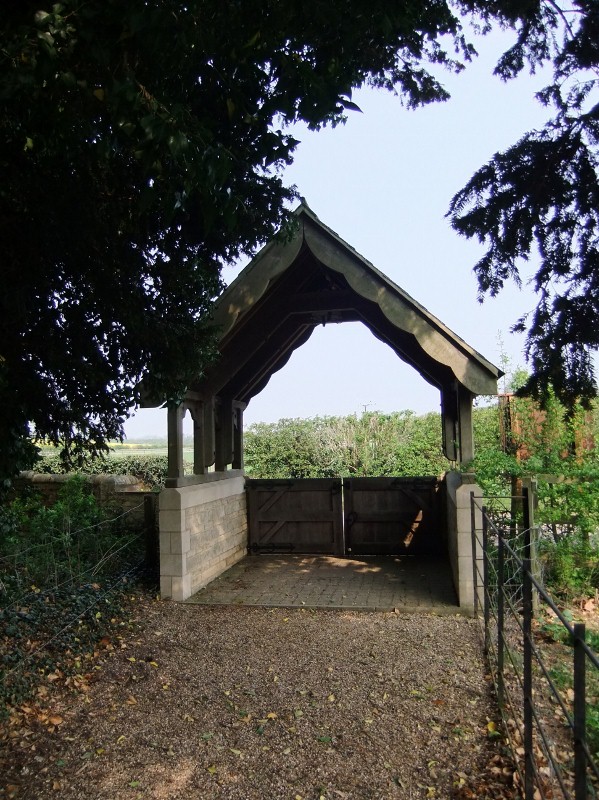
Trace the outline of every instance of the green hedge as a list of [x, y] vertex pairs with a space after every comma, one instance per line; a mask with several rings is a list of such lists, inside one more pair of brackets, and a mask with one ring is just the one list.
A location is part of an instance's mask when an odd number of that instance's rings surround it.
[[121, 456], [94, 461], [76, 470], [72, 470], [62, 461], [58, 455], [44, 455], [34, 467], [34, 471], [41, 473], [62, 474], [73, 472], [88, 474], [132, 475], [138, 478], [148, 489], [159, 490], [164, 487], [167, 474], [167, 456]]

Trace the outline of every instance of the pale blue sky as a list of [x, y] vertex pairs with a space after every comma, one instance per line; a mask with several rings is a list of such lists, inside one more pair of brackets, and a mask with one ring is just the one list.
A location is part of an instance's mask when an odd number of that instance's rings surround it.
[[[463, 74], [443, 79], [453, 98], [446, 103], [408, 112], [398, 98], [384, 91], [362, 90], [352, 97], [364, 113], [350, 113], [347, 124], [313, 133], [299, 127], [293, 133], [301, 142], [293, 165], [285, 172], [285, 181], [296, 186], [322, 221], [489, 360], [500, 365], [499, 334], [513, 365], [524, 365], [523, 338], [508, 332], [518, 317], [533, 307], [532, 293], [510, 287], [497, 299], [479, 305], [472, 267], [482, 253], [482, 246], [456, 236], [444, 216], [452, 196], [498, 150], [510, 146], [525, 132], [542, 124], [548, 113], [532, 96], [546, 81], [538, 76], [524, 76], [505, 85], [490, 73], [506, 39], [496, 33], [477, 44], [481, 56]], [[362, 324], [347, 324], [319, 327], [308, 341], [247, 407], [245, 425], [260, 421], [271, 422], [281, 418], [360, 413], [366, 408], [388, 412], [410, 408], [419, 413], [439, 409], [439, 393], [402, 362]], [[127, 437], [166, 435], [165, 411], [141, 410], [126, 425]], [[226, 268], [223, 277], [229, 283], [239, 270]]]

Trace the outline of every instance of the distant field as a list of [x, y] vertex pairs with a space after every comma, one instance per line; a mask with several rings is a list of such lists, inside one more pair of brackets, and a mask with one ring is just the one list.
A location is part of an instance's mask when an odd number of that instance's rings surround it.
[[[119, 457], [167, 456], [167, 447], [166, 442], [159, 441], [155, 444], [149, 443], [116, 443], [112, 446], [108, 457], [112, 458]], [[185, 461], [193, 461], [193, 446], [187, 446], [183, 448], [183, 457]], [[59, 452], [58, 448], [48, 447], [40, 447], [42, 455], [53, 455]]]
[[[162, 446], [160, 447], [141, 447], [121, 449], [122, 448], [115, 448], [111, 450], [109, 457], [120, 457], [163, 456], [167, 455], [167, 446]], [[183, 447], [183, 457], [185, 461], [193, 461], [193, 447]]]

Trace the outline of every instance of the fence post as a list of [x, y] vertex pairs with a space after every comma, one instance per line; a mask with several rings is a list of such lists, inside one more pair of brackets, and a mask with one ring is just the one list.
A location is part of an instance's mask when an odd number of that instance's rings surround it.
[[530, 530], [531, 520], [531, 512], [529, 500], [529, 490], [525, 486], [522, 490], [523, 494], [523, 536], [524, 540], [523, 545], [523, 559], [527, 560], [531, 560], [531, 534]]
[[497, 683], [498, 704], [501, 711], [504, 709], [504, 579], [505, 546], [503, 532], [500, 528], [498, 532], [497, 586], [497, 672], [498, 676]]
[[586, 636], [586, 628], [584, 623], [575, 623], [573, 627], [574, 631], [574, 672], [573, 687], [574, 693], [573, 710], [574, 760], [575, 782], [575, 800], [583, 800], [587, 797], [586, 762], [586, 755], [584, 747], [586, 740], [586, 656], [583, 646]]
[[471, 540], [472, 556], [473, 578], [473, 613], [476, 618], [478, 615], [478, 610], [479, 602], [478, 598], [477, 553], [476, 524], [475, 495], [473, 491], [470, 492], [471, 510]]
[[159, 567], [159, 551], [156, 520], [156, 494], [152, 493], [144, 496], [144, 527], [145, 549], [145, 557], [146, 567], [151, 574], [157, 574]]
[[525, 760], [524, 779], [525, 800], [533, 800], [534, 794], [534, 781], [535, 773], [534, 766], [533, 733], [532, 662], [532, 597], [531, 562], [529, 558], [524, 558], [522, 565], [523, 607], [523, 711]]
[[[537, 496], [537, 481], [533, 479], [526, 479], [526, 485], [522, 488], [523, 500], [524, 551], [524, 558], [529, 558], [531, 561], [531, 573], [538, 582], [540, 582], [540, 578], [538, 554], [538, 528], [536, 527], [534, 510]], [[538, 592], [533, 591], [532, 601], [534, 613], [538, 610], [539, 602], [539, 597]]]

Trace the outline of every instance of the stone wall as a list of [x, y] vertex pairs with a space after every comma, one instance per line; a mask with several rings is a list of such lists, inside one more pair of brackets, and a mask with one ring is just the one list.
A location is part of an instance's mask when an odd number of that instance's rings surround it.
[[242, 558], [246, 554], [248, 541], [246, 499], [244, 480], [242, 476], [226, 477], [222, 479], [181, 487], [164, 489], [160, 496], [160, 577], [162, 597], [180, 601], [185, 600]]
[[[152, 494], [143, 489], [142, 485], [138, 479], [131, 475], [83, 475], [86, 484], [92, 494], [100, 505], [114, 505], [120, 513], [130, 512], [129, 522], [136, 525], [144, 525], [144, 498]], [[16, 490], [28, 485], [40, 493], [43, 503], [47, 505], [52, 505], [57, 501], [59, 492], [66, 482], [74, 476], [70, 474], [58, 474], [38, 473], [31, 471], [22, 472], [14, 482]]]

